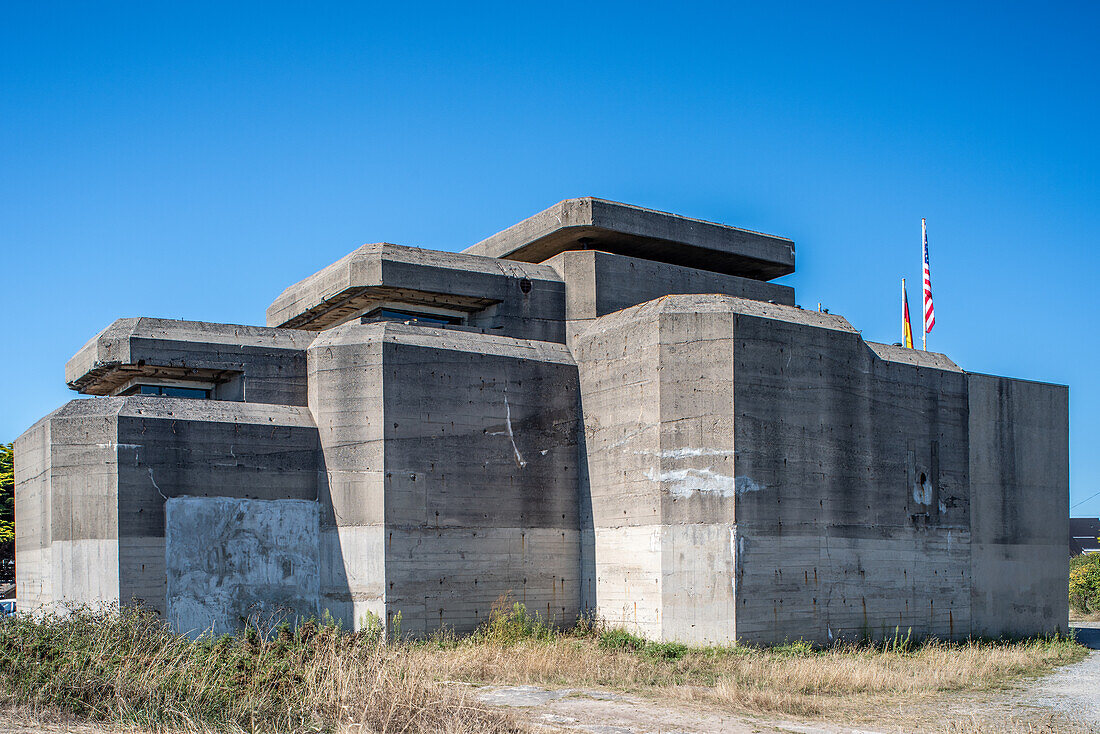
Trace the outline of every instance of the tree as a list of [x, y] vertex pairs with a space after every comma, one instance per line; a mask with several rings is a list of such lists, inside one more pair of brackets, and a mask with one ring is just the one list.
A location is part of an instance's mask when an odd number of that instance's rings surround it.
[[15, 582], [15, 531], [14, 456], [13, 444], [0, 445], [0, 582]]

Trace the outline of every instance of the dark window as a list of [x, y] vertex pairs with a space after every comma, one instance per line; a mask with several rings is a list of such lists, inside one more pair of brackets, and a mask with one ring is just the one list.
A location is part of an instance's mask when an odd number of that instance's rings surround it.
[[183, 398], [202, 399], [208, 399], [210, 395], [210, 391], [206, 389], [168, 386], [154, 385], [136, 385], [121, 393], [123, 395], [154, 395]]
[[440, 325], [461, 324], [463, 320], [459, 317], [441, 314], [425, 313], [384, 308], [380, 308], [370, 312], [362, 317], [361, 322], [366, 323], [381, 321], [391, 321], [408, 322], [427, 325]]

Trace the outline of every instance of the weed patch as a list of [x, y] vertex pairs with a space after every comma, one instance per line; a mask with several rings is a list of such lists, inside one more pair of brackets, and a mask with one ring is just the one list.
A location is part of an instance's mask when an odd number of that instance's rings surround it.
[[94, 720], [131, 724], [154, 729], [175, 728], [229, 731], [324, 731], [353, 725], [365, 732], [525, 732], [506, 714], [486, 708], [435, 681], [433, 672], [404, 645], [386, 645], [376, 633], [349, 633], [332, 624], [310, 620], [293, 629], [286, 625], [268, 631], [249, 627], [239, 634], [194, 640], [173, 633], [153, 613], [128, 609], [118, 612], [79, 610], [69, 614], [32, 618], [22, 615], [0, 621], [0, 689], [9, 703], [59, 709]]
[[818, 648], [803, 640], [771, 648], [744, 646], [692, 647], [677, 643], [648, 641], [623, 629], [605, 628], [588, 620], [569, 630], [558, 629], [522, 606], [502, 600], [475, 633], [461, 638], [443, 629], [426, 640], [388, 639], [380, 624], [365, 623], [361, 632], [349, 632], [326, 620], [308, 620], [296, 626], [251, 626], [237, 634], [193, 640], [172, 633], [154, 614], [132, 609], [110, 612], [84, 610], [65, 615], [37, 617], [18, 616], [0, 621], [0, 701], [17, 706], [60, 709], [85, 718], [159, 730], [242, 731], [473, 732], [527, 732], [510, 715], [478, 703], [473, 693], [439, 681], [456, 680], [486, 684], [609, 688], [747, 713], [887, 722], [891, 711], [905, 711], [939, 693], [993, 689], [1083, 658], [1083, 649], [1063, 637], [1015, 642], [915, 643], [900, 631], [888, 641]]

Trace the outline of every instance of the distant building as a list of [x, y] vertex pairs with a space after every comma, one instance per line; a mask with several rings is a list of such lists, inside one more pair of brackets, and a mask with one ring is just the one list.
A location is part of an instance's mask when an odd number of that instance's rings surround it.
[[585, 610], [649, 638], [696, 643], [815, 641], [912, 633], [947, 638], [1048, 633], [1067, 628], [1068, 390], [1063, 386], [969, 373], [941, 354], [869, 342], [842, 316], [798, 308], [792, 288], [769, 281], [794, 272], [795, 246], [788, 239], [585, 197], [563, 202], [456, 254], [387, 244], [366, 245], [284, 291], [267, 310], [267, 327], [137, 318], [117, 320], [80, 350], [65, 367], [69, 387], [92, 398], [71, 401], [34, 425], [16, 441], [19, 604], [30, 611], [56, 601], [142, 600], [182, 630], [229, 629], [256, 608], [331, 615], [352, 627], [401, 615], [403, 632], [471, 631], [503, 594], [556, 621], [570, 622]]
[[1086, 553], [1095, 553], [1100, 552], [1100, 518], [1070, 518], [1069, 522], [1070, 540], [1070, 555], [1074, 556]]

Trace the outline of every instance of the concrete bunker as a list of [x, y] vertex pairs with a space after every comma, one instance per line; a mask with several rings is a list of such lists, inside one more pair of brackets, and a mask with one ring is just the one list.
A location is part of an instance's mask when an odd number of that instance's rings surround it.
[[649, 638], [698, 643], [820, 641], [906, 631], [945, 638], [1046, 633], [1067, 629], [1065, 540], [1068, 520], [1067, 388], [966, 372], [944, 355], [867, 342], [843, 317], [796, 308], [793, 289], [770, 281], [794, 270], [794, 244], [783, 238], [597, 199], [569, 199], [456, 254], [388, 244], [367, 244], [277, 296], [262, 327], [142, 318], [118, 320], [88, 342], [66, 365], [66, 382], [83, 395], [40, 420], [17, 440], [17, 573], [21, 606], [32, 609], [68, 601], [144, 602], [186, 631], [230, 629], [252, 609], [280, 609], [296, 616], [328, 612], [351, 627], [400, 614], [404, 631], [472, 630], [504, 594], [557, 622], [569, 623], [586, 610]]

